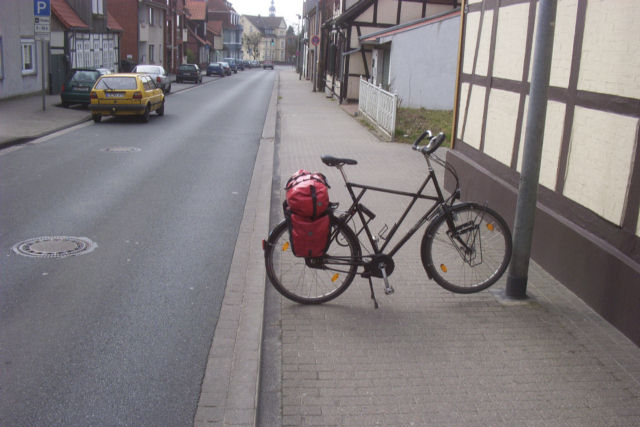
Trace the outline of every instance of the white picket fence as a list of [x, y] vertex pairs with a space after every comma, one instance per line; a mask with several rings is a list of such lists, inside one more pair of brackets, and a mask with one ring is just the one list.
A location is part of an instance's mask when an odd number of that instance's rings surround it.
[[361, 77], [359, 91], [359, 111], [375, 124], [392, 139], [394, 137], [396, 121], [397, 95], [386, 91], [370, 83]]

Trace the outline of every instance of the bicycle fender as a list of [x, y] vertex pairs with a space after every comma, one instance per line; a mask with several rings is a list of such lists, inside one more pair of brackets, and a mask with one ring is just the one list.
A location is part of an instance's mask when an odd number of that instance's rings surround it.
[[[444, 216], [446, 212], [440, 209], [440, 213], [433, 218], [429, 223], [424, 233], [421, 243], [420, 251], [421, 259], [424, 268], [429, 279], [432, 280], [433, 278], [431, 271], [435, 266], [428, 264], [425, 254], [428, 243], [433, 237], [435, 231], [435, 225], [439, 223], [439, 219]], [[463, 203], [458, 203], [452, 206], [447, 206], [446, 208], [449, 212], [464, 208], [470, 206], [480, 206], [476, 203], [472, 202], [461, 202]]]

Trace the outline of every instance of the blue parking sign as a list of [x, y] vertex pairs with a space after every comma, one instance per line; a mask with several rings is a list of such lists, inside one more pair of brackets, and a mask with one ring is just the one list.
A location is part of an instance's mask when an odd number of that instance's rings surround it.
[[37, 17], [50, 17], [51, 13], [50, 2], [50, 0], [34, 0], [34, 16]]

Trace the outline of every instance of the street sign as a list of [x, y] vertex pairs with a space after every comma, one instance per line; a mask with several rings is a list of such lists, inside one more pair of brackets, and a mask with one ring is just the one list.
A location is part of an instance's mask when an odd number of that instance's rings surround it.
[[311, 39], [311, 43], [315, 46], [317, 46], [320, 42], [320, 37], [318, 35], [314, 35]]
[[50, 17], [51, 13], [50, 2], [50, 0], [34, 0], [34, 17]]
[[36, 40], [50, 40], [50, 14], [51, 16], [50, 0], [34, 0], [34, 34]]

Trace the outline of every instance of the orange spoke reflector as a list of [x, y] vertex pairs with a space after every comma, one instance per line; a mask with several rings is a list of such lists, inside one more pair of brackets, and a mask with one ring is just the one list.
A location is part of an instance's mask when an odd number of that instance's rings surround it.
[[493, 231], [494, 229], [494, 225], [491, 223], [489, 223], [486, 225], [489, 231]]
[[283, 245], [282, 250], [283, 252], [288, 250], [288, 249], [290, 246], [289, 242], [285, 242]]
[[442, 264], [441, 263], [440, 267], [442, 271], [446, 273], [447, 272], [447, 268], [446, 265]]
[[332, 282], [334, 282], [338, 280], [339, 276], [339, 274], [337, 273], [333, 275], [331, 279]]

